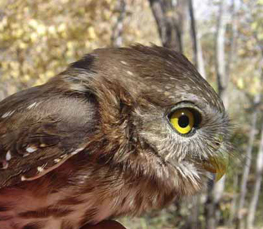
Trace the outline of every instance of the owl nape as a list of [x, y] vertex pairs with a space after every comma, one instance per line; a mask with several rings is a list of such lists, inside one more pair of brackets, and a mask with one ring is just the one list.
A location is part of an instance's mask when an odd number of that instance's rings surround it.
[[95, 224], [104, 220], [124, 215], [136, 216], [153, 209], [161, 209], [183, 196], [192, 195], [203, 189], [213, 174], [219, 179], [225, 174], [229, 148], [229, 121], [222, 102], [210, 85], [202, 78], [195, 68], [183, 55], [171, 50], [156, 46], [150, 47], [138, 45], [126, 48], [107, 48], [95, 50], [78, 61], [70, 65], [67, 69], [44, 84], [17, 93], [0, 102], [0, 229], [78, 229], [87, 224]]

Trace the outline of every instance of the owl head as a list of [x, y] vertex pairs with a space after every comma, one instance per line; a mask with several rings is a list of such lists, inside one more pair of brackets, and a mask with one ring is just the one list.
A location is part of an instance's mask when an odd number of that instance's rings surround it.
[[98, 49], [71, 65], [69, 69], [62, 75], [65, 81], [70, 83], [71, 90], [85, 93], [96, 101], [98, 122], [97, 134], [91, 142], [90, 149], [102, 163], [109, 163], [114, 166], [132, 170], [139, 176], [145, 176], [156, 181], [159, 187], [169, 187], [178, 194], [186, 195], [196, 193], [204, 184], [208, 174], [215, 174], [217, 179], [221, 178], [225, 172], [229, 148], [229, 120], [221, 100], [213, 89], [200, 75], [192, 64], [181, 54], [159, 46], [148, 47], [137, 45], [129, 48], [107, 49]]

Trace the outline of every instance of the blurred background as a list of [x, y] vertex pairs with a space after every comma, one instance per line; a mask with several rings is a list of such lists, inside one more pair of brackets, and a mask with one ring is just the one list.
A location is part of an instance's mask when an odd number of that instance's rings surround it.
[[100, 47], [115, 46], [125, 46], [136, 43], [162, 45], [182, 52], [194, 63], [203, 77], [207, 79], [222, 98], [234, 124], [232, 139], [235, 147], [227, 175], [217, 183], [205, 189], [194, 197], [182, 199], [165, 210], [150, 213], [138, 218], [123, 218], [119, 219], [127, 228], [134, 229], [160, 228], [164, 229], [173, 228], [194, 229], [233, 228], [240, 229], [263, 228], [263, 189], [262, 185], [263, 167], [263, 105], [262, 101], [263, 83], [263, 0], [80, 0], [0, 0], [0, 100], [9, 95], [25, 88], [43, 83], [51, 77], [64, 70], [68, 64], [76, 60], [93, 49]]

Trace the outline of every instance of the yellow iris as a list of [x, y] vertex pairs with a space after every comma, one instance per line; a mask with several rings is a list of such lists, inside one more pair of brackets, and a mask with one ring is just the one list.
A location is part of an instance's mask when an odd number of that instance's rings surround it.
[[194, 125], [194, 116], [192, 112], [188, 109], [178, 109], [171, 115], [170, 120], [171, 123], [176, 130], [181, 134], [185, 134], [189, 133], [192, 129]]

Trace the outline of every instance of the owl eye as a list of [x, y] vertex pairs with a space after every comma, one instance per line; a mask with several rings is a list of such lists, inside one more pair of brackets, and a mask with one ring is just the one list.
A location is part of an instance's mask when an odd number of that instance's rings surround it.
[[191, 109], [186, 108], [182, 108], [174, 111], [169, 117], [169, 119], [172, 125], [177, 132], [183, 135], [190, 133], [192, 131], [193, 127], [196, 127], [199, 123], [199, 119], [197, 114]]

